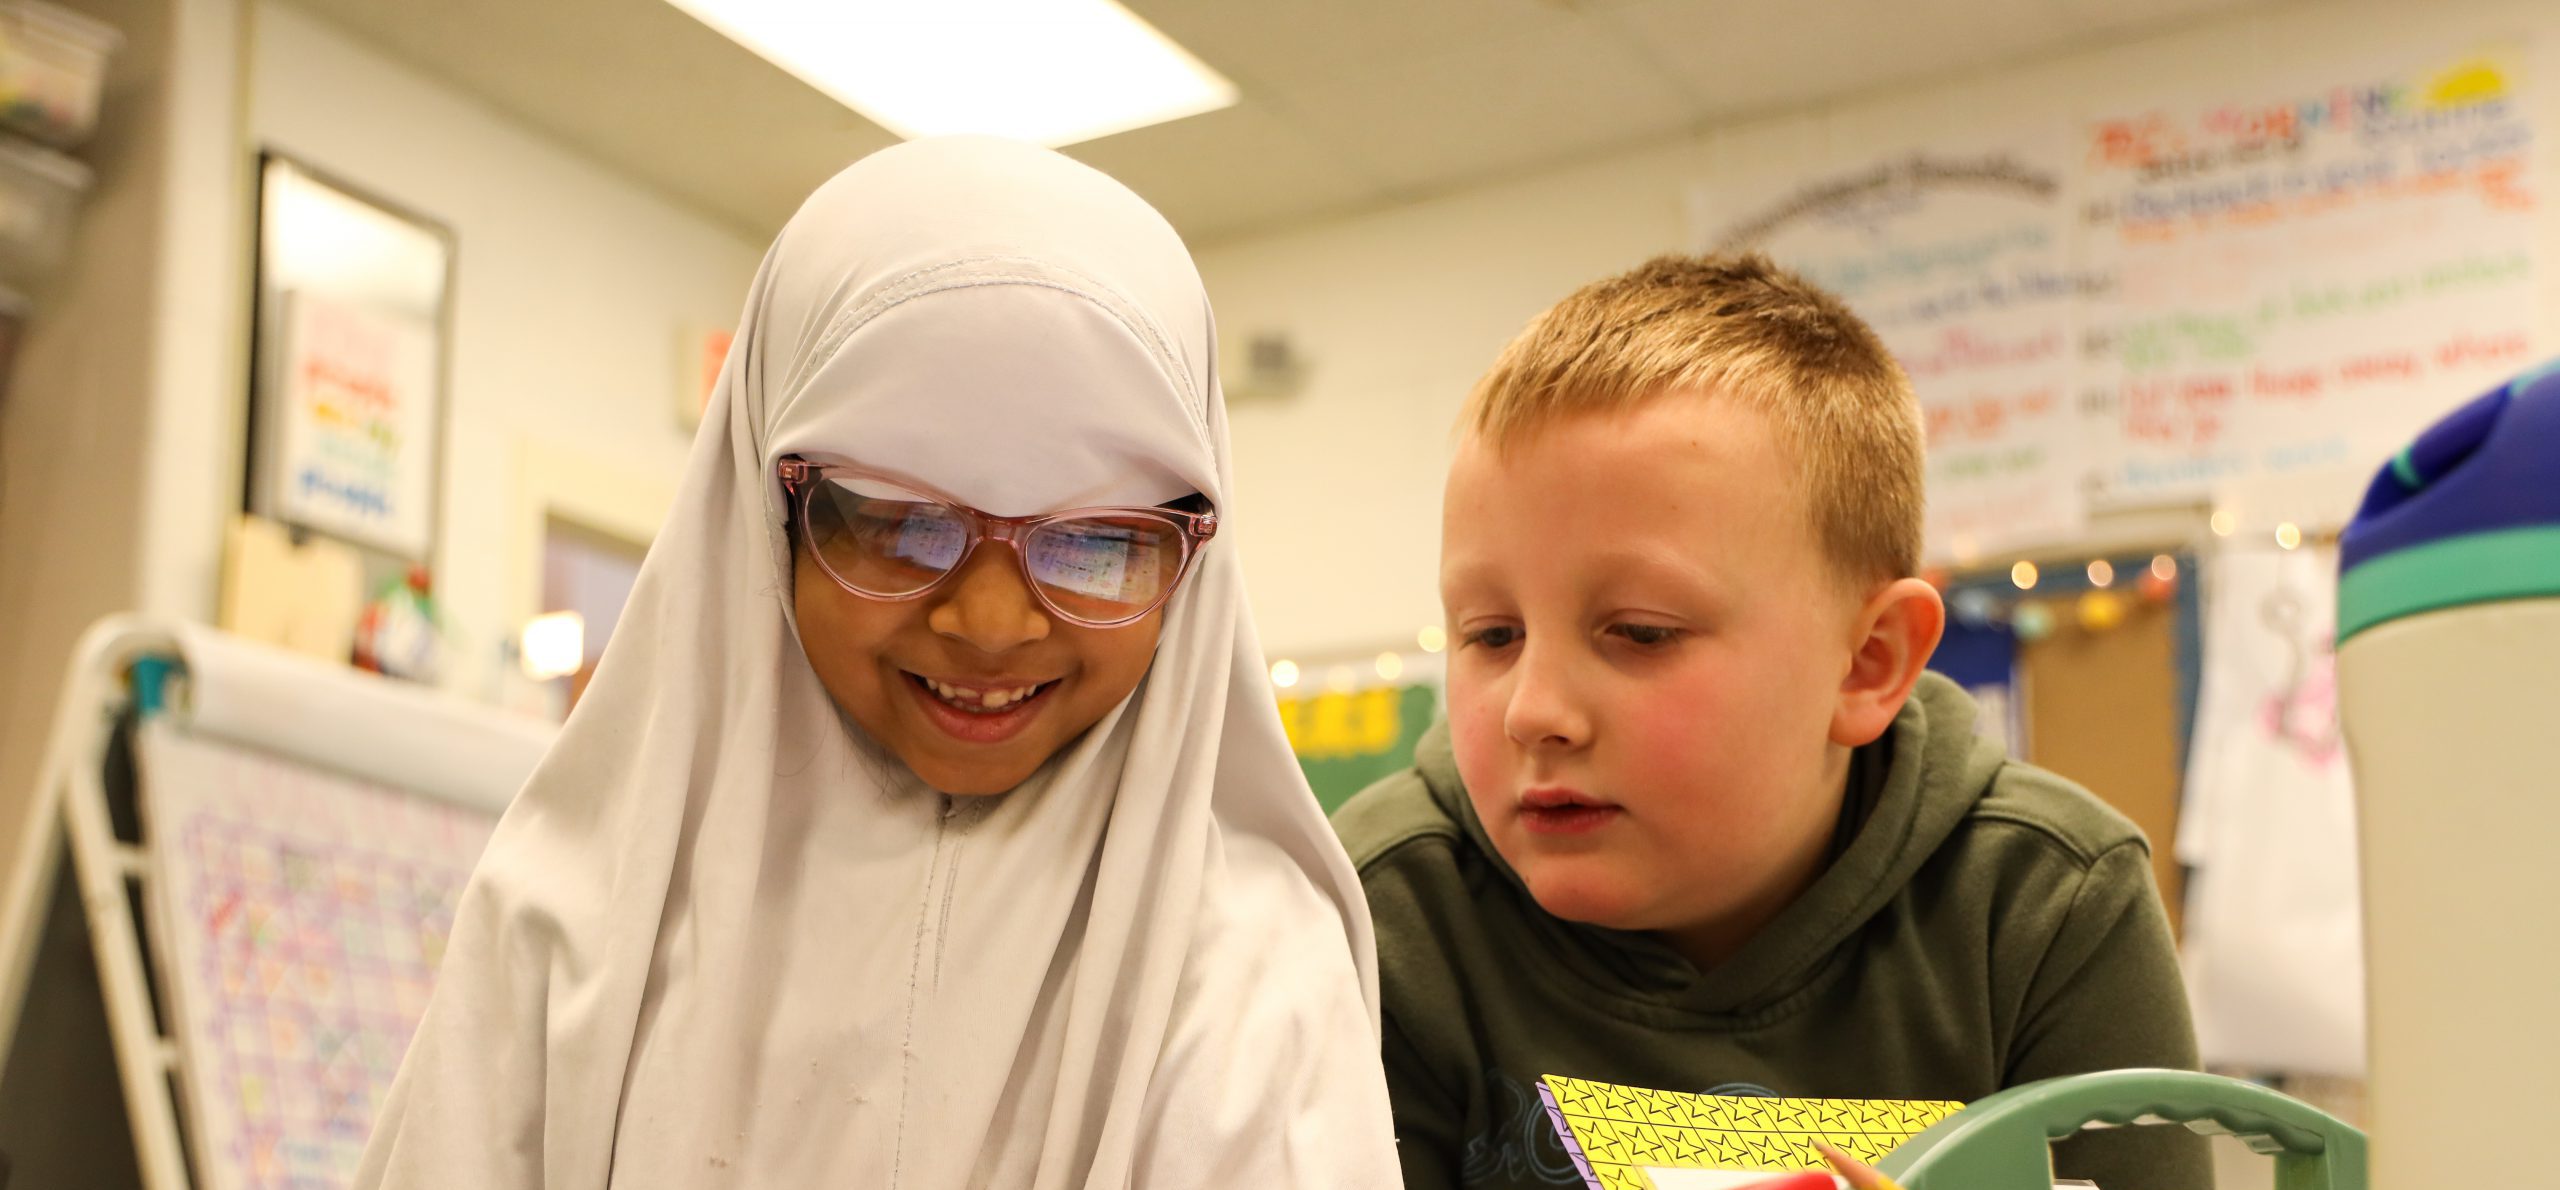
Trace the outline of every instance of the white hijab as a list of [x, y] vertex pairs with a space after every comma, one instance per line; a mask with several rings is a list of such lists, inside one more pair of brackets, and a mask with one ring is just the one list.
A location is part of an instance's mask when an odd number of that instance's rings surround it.
[[1150, 674], [1130, 698], [1008, 796], [952, 800], [928, 790], [838, 714], [797, 643], [778, 457], [818, 453], [894, 467], [999, 515], [1205, 493], [1232, 521], [1230, 468], [1209, 305], [1183, 245], [1153, 209], [1107, 177], [1046, 151], [983, 138], [912, 142], [857, 162], [812, 195], [764, 259], [679, 496], [582, 703], [499, 827], [461, 904], [435, 996], [382, 1111], [357, 1184], [419, 1190], [727, 1186], [766, 1188], [1392, 1187], [1399, 1183], [1378, 1052], [1371, 928], [1355, 876], [1291, 759], [1267, 684], [1231, 540], [1212, 542], [1168, 607]]

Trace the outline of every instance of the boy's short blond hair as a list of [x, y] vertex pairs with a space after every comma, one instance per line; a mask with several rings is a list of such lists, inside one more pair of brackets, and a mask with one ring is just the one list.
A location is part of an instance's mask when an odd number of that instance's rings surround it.
[[1464, 424], [1498, 451], [1564, 415], [1625, 410], [1663, 393], [1695, 392], [1742, 401], [1772, 418], [1797, 457], [1819, 546], [1845, 577], [1863, 585], [1917, 573], [1923, 517], [1924, 435], [1920, 409], [1907, 377], [1874, 331], [1832, 295], [1755, 253], [1746, 255], [1660, 256], [1629, 272], [1588, 285], [1549, 308], [1511, 341], [1471, 394]]

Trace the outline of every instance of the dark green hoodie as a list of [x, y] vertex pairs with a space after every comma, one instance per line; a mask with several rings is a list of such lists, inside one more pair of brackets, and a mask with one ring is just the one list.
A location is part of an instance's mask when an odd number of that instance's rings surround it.
[[[2193, 1068], [2197, 1055], [2176, 957], [2140, 831], [2088, 793], [2053, 775], [2009, 760], [1974, 734], [1975, 704], [1954, 684], [1930, 674], [1881, 740], [1855, 752], [1832, 862], [1811, 887], [1727, 961], [1702, 972], [1654, 937], [1566, 922], [1542, 911], [1490, 844], [1462, 788], [1443, 724], [1421, 741], [1415, 768], [1371, 786], [1338, 811], [1334, 822], [1361, 873], [1376, 922], [1385, 1019], [1385, 1060], [1408, 1190], [1556, 1187], [1578, 1184], [1533, 1088], [1540, 1075], [1559, 1074], [1645, 1087], [1731, 1094], [1974, 1100], [2007, 1086], [2068, 1073], [2136, 1066]], [[2058, 1174], [2096, 1180], [2103, 1190], [2201, 1190], [2212, 1184], [2206, 1142], [2179, 1128], [2137, 1128], [2085, 1134], [2056, 1147]]]

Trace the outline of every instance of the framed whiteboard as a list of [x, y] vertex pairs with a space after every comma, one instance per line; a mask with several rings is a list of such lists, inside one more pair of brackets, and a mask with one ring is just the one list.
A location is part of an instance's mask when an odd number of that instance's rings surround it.
[[247, 511], [410, 562], [429, 562], [435, 545], [444, 423], [445, 360], [454, 239], [445, 227], [372, 199], [272, 151], [261, 162]]

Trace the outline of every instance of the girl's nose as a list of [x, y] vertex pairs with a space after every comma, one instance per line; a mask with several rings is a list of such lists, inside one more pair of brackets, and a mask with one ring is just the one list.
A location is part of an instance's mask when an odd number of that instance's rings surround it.
[[1025, 583], [1017, 557], [1008, 545], [992, 541], [982, 544], [943, 589], [934, 593], [927, 618], [929, 629], [989, 653], [1001, 653], [1048, 637], [1052, 620]]

